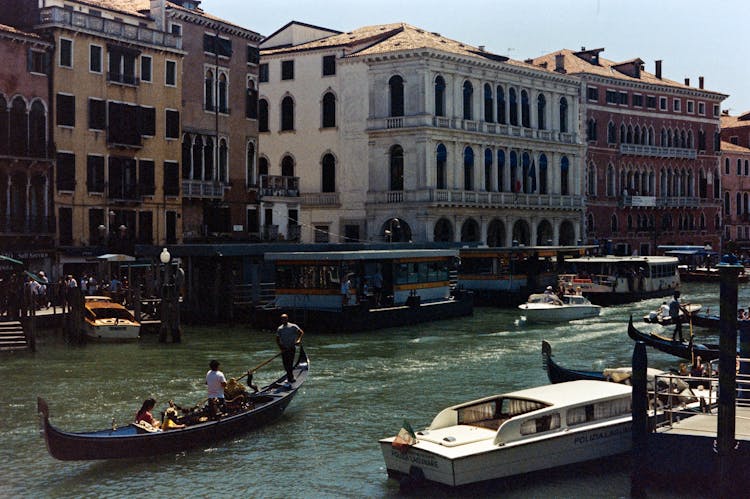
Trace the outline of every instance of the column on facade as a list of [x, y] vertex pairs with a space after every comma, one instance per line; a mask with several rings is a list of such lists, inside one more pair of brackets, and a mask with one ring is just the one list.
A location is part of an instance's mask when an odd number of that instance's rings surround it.
[[463, 155], [460, 150], [461, 144], [455, 140], [446, 145], [448, 152], [448, 160], [446, 165], [447, 187], [451, 190], [461, 190], [461, 186], [459, 183], [460, 177], [458, 174], [459, 166], [462, 162]]
[[28, 232], [30, 230], [31, 204], [31, 192], [32, 188], [31, 183], [31, 176], [27, 171], [26, 175], [25, 202], [24, 211], [25, 215], [24, 226]]
[[538, 95], [541, 93], [535, 89], [528, 88], [529, 99], [530, 127], [533, 129], [538, 129], [538, 118], [537, 111], [538, 107], [536, 106]]
[[507, 216], [503, 218], [505, 224], [506, 230], [504, 246], [508, 247], [512, 246], [513, 236], [513, 221], [511, 216]]
[[560, 166], [559, 163], [561, 156], [559, 152], [555, 151], [550, 151], [548, 158], [548, 163], [547, 167], [548, 171], [548, 194], [560, 194], [560, 179], [559, 170]]
[[536, 245], [537, 241], [537, 236], [538, 236], [537, 232], [538, 226], [539, 221], [537, 216], [532, 216], [529, 220], [530, 233], [529, 238], [529, 245], [532, 246]]
[[452, 220], [454, 228], [454, 242], [461, 242], [461, 225], [459, 224], [459, 220], [458, 217], [455, 213], [453, 216], [453, 220]]
[[486, 244], [487, 240], [488, 232], [488, 223], [487, 216], [483, 215], [480, 215], [479, 218], [480, 231], [480, 235], [479, 240]]
[[[431, 185], [428, 180], [431, 175], [427, 172], [430, 168], [431, 160], [426, 157], [428, 154], [427, 150], [431, 142], [430, 140], [425, 137], [421, 137], [416, 140], [416, 149], [415, 174], [413, 190], [418, 191], [428, 187]], [[405, 184], [404, 186], [404, 190], [409, 190], [409, 186]]]
[[562, 222], [559, 217], [553, 217], [551, 221], [552, 225], [553, 234], [552, 239], [554, 245], [559, 245], [560, 241], [560, 226]]

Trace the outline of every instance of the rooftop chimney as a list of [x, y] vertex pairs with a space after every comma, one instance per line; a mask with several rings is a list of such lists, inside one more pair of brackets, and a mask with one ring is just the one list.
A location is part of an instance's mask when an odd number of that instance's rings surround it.
[[704, 89], [704, 78], [703, 76], [699, 76], [699, 89]]
[[684, 80], [685, 87], [686, 86], [690, 86], [690, 79], [686, 77]]
[[662, 77], [662, 60], [656, 60], [655, 63], [655, 74], [656, 78], [661, 79]]
[[484, 52], [485, 52], [485, 45], [479, 45], [478, 47], [479, 51]]
[[150, 0], [149, 11], [150, 9], [150, 15], [155, 21], [158, 30], [165, 31], [166, 27], [166, 0]]
[[562, 53], [555, 55], [555, 71], [560, 72], [565, 72], [565, 55]]

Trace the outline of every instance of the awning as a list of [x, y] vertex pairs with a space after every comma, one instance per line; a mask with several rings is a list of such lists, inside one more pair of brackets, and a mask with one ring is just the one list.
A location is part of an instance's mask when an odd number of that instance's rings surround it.
[[22, 266], [24, 265], [22, 261], [3, 255], [0, 255], [0, 261], [4, 261], [18, 265]]
[[99, 260], [110, 262], [131, 262], [136, 260], [136, 258], [132, 256], [123, 254], [105, 254], [95, 257]]
[[25, 274], [30, 277], [35, 281], [41, 284], [49, 284], [49, 282], [43, 279], [37, 275], [33, 273], [28, 271], [24, 271]]

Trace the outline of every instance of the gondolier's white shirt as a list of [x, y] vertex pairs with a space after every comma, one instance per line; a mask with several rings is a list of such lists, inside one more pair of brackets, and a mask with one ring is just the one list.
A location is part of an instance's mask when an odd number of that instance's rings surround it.
[[216, 370], [218, 371], [209, 370], [206, 376], [206, 380], [208, 391], [208, 398], [224, 398], [224, 392], [223, 388], [222, 383], [226, 383], [226, 379], [222, 371]]

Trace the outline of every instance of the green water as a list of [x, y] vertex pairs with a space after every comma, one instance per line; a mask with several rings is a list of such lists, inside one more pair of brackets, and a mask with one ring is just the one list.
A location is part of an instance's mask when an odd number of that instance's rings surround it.
[[[303, 340], [311, 362], [311, 376], [278, 423], [198, 451], [147, 459], [100, 462], [60, 462], [50, 457], [40, 436], [36, 412], [36, 396], [43, 396], [49, 403], [53, 425], [75, 431], [98, 429], [129, 422], [143, 399], [152, 396], [158, 400], [157, 411], [171, 398], [181, 405], [192, 405], [205, 397], [204, 378], [209, 359], [219, 359], [226, 376], [237, 376], [277, 353], [273, 334], [240, 327], [186, 328], [182, 344], [160, 344], [150, 335], [136, 344], [69, 346], [54, 337], [43, 338], [36, 353], [0, 357], [0, 375], [3, 381], [0, 403], [0, 496], [39, 497], [213, 496], [240, 497], [380, 497], [400, 495], [398, 484], [387, 478], [377, 440], [396, 433], [405, 418], [416, 428], [424, 426], [445, 406], [492, 394], [548, 383], [539, 354], [541, 338], [550, 341], [557, 361], [581, 369], [629, 365], [633, 344], [625, 332], [629, 313], [639, 319], [662, 300], [649, 301], [604, 309], [599, 318], [539, 328], [519, 322], [516, 310], [476, 309], [474, 317], [350, 335], [307, 334]], [[448, 492], [437, 487], [419, 491], [416, 496], [553, 497], [628, 497], [630, 485], [627, 459], [616, 459]], [[718, 285], [683, 285], [683, 297], [718, 310]], [[258, 372], [255, 382], [265, 384], [283, 373], [279, 358]], [[674, 367], [678, 361], [649, 349], [651, 367]], [[740, 292], [740, 303], [749, 303], [750, 289]], [[696, 331], [700, 338], [717, 340], [702, 330]]]

